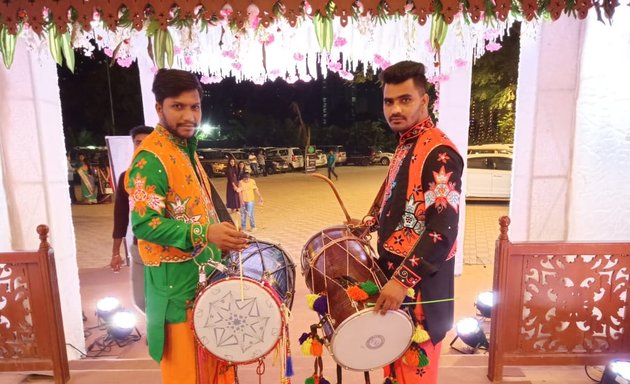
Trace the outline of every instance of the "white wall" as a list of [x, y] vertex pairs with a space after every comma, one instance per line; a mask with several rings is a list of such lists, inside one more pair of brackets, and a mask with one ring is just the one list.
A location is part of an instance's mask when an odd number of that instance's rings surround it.
[[[12, 249], [38, 249], [39, 243], [36, 227], [40, 224], [47, 224], [50, 228], [50, 242], [54, 248], [66, 341], [80, 349], [84, 349], [83, 328], [74, 232], [71, 214], [60, 100], [56, 67], [49, 55], [39, 58], [22, 44], [19, 38], [11, 71], [0, 65], [0, 138], [2, 174], [5, 189], [0, 189], [0, 207], [7, 205], [6, 214], [0, 214], [0, 225], [4, 226], [8, 220], [9, 228], [0, 232], [1, 244], [10, 244]], [[68, 348], [69, 358], [78, 358], [76, 351]]]
[[[469, 122], [471, 88], [472, 70], [472, 55], [466, 66], [457, 69], [449, 74], [449, 79], [440, 84], [439, 124], [438, 125], [449, 137], [457, 147], [464, 160], [464, 166], [466, 163], [466, 155], [468, 144]], [[455, 270], [455, 275], [461, 275], [463, 270], [463, 259], [466, 210], [465, 192], [463, 189], [460, 202], [459, 233], [457, 241], [457, 248]], [[465, 189], [465, 171], [462, 181]]]
[[630, 10], [626, 5], [616, 8], [613, 26], [598, 22], [594, 13], [587, 18], [581, 60], [580, 86], [577, 102], [576, 131], [574, 142], [573, 165], [571, 188], [571, 210], [569, 216], [570, 225], [568, 236], [569, 240], [630, 240], [630, 148]]
[[570, 180], [572, 168], [572, 146], [575, 128], [575, 102], [579, 85], [579, 60], [584, 22], [563, 15], [557, 22], [543, 24], [536, 29], [536, 33], [522, 33], [516, 108], [515, 146], [510, 214], [511, 219], [510, 238], [515, 241], [540, 240], [558, 241], [567, 239]]

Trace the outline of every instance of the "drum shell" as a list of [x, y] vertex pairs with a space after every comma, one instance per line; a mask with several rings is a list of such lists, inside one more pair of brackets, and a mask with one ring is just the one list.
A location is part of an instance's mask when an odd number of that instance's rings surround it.
[[210, 281], [213, 282], [231, 276], [240, 276], [239, 260], [243, 262], [243, 276], [247, 277], [260, 282], [265, 281], [268, 285], [272, 287], [282, 303], [284, 303], [291, 310], [295, 291], [295, 265], [289, 254], [277, 244], [261, 240], [257, 240], [249, 244], [247, 248], [242, 251], [239, 256], [239, 252], [228, 252], [224, 257], [224, 261], [227, 265], [228, 269], [227, 273], [216, 273], [211, 276]]

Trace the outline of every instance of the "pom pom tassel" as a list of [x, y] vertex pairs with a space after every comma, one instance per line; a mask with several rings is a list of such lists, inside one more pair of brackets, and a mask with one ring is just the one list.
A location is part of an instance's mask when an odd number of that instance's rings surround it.
[[292, 358], [290, 354], [287, 356], [286, 363], [285, 377], [291, 377], [295, 374], [294, 373], [292, 362]]
[[418, 366], [420, 367], [424, 367], [428, 365], [429, 364], [429, 360], [425, 350], [421, 348], [420, 349], [418, 352], [419, 358], [419, 362]]
[[298, 341], [299, 341], [300, 345], [301, 345], [309, 338], [310, 334], [305, 332], [303, 332]]
[[321, 377], [319, 383], [320, 384], [330, 384], [330, 382], [323, 377]]
[[313, 309], [314, 302], [321, 296], [317, 294], [308, 294], [306, 297], [307, 304], [309, 309]]
[[358, 286], [354, 285], [350, 287], [346, 290], [346, 291], [349, 297], [353, 300], [358, 302], [363, 301], [369, 298], [368, 294], [362, 289]]
[[326, 315], [328, 312], [328, 308], [327, 297], [323, 295], [321, 295], [314, 301], [312, 309], [322, 316]]
[[305, 380], [305, 384], [315, 384], [315, 379], [312, 377], [310, 377]]
[[360, 288], [364, 291], [370, 296], [371, 296], [375, 295], [379, 293], [379, 289], [377, 285], [373, 282], [369, 280], [365, 282], [360, 284]]
[[303, 342], [301, 346], [301, 351], [303, 355], [307, 356], [311, 355], [312, 339], [313, 338], [309, 338]]
[[430, 338], [429, 334], [428, 333], [421, 325], [417, 325], [415, 329], [414, 333], [412, 337], [412, 341], [418, 344], [420, 344], [429, 340]]

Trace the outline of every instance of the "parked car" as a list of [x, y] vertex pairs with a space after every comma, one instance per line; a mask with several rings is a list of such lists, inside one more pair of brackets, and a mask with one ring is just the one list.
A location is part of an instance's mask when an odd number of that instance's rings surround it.
[[394, 154], [390, 152], [376, 151], [378, 152], [375, 152], [372, 158], [372, 163], [387, 166], [391, 163]]
[[474, 154], [468, 155], [467, 161], [466, 192], [466, 198], [472, 198], [509, 199], [511, 192], [512, 158], [512, 154]]
[[342, 145], [322, 145], [320, 146], [316, 146], [317, 148], [322, 150], [323, 153], [327, 155], [332, 148], [335, 153], [336, 153], [337, 157], [336, 161], [336, 165], [342, 165], [346, 164], [347, 160], [347, 153], [345, 149]]
[[267, 174], [271, 175], [272, 174], [289, 172], [290, 170], [289, 164], [281, 157], [277, 156], [272, 158], [266, 155], [266, 163], [265, 165], [267, 170]]
[[207, 148], [197, 149], [197, 153], [200, 161], [207, 175], [211, 177], [220, 176], [224, 176], [226, 171], [227, 163], [227, 156], [223, 151], [215, 149]]
[[304, 162], [303, 149], [296, 147], [283, 147], [279, 148], [273, 148], [266, 150], [267, 156], [273, 158], [278, 156], [285, 160], [289, 166], [290, 170], [298, 169], [304, 167]]
[[315, 153], [317, 157], [316, 162], [316, 167], [326, 167], [327, 165], [327, 157], [325, 153], [320, 149], [316, 149]]
[[513, 144], [502, 144], [496, 143], [498, 144], [491, 144], [473, 145], [468, 147], [468, 154], [489, 154], [493, 153], [506, 154], [513, 154]]

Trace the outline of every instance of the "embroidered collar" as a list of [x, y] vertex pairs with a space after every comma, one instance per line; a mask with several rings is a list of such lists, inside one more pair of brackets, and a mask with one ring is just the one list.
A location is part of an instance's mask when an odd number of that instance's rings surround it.
[[406, 131], [400, 134], [399, 141], [399, 145], [403, 144], [411, 140], [416, 138], [423, 132], [427, 129], [436, 127], [429, 116], [423, 120], [416, 125], [410, 128]]
[[178, 137], [174, 135], [164, 127], [159, 124], [155, 127], [157, 132], [179, 147], [185, 149], [188, 147], [189, 143], [194, 146], [196, 144], [196, 140], [195, 135], [189, 140]]

